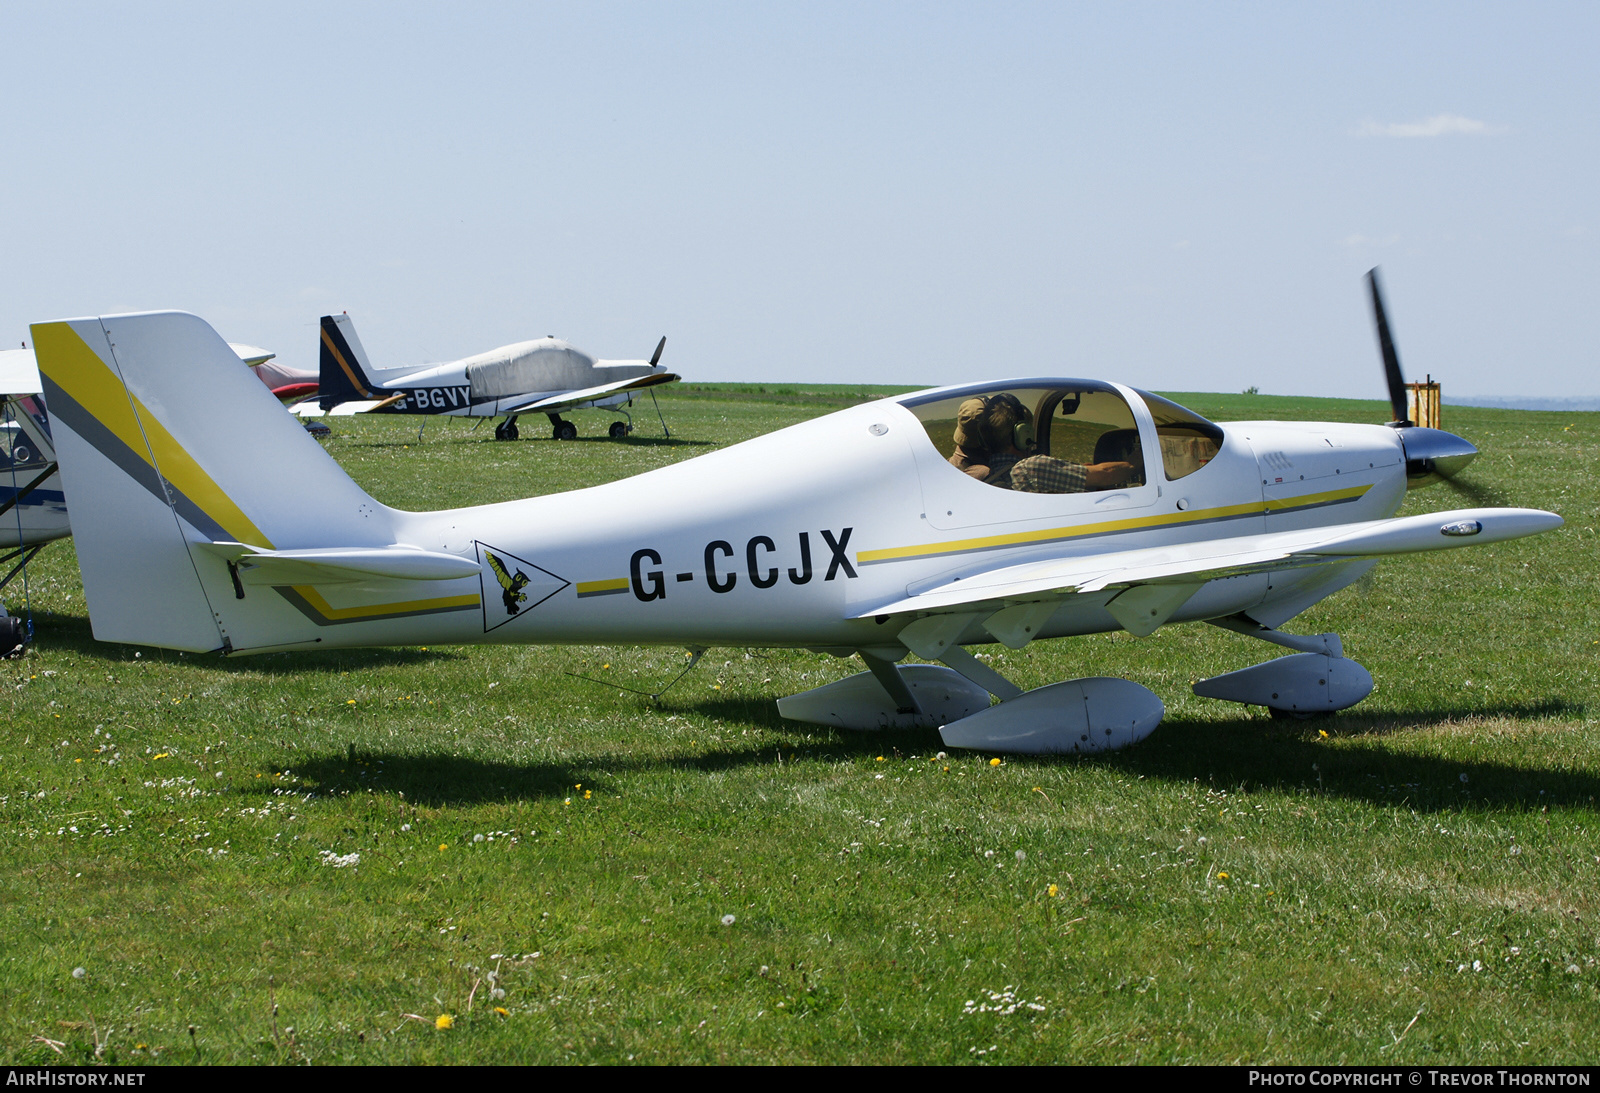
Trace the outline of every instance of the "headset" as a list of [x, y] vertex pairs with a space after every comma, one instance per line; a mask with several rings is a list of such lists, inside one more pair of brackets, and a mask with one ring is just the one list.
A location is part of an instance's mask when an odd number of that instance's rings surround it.
[[1003, 407], [1010, 412], [1014, 422], [1010, 431], [1011, 442], [1019, 450], [1032, 452], [1037, 447], [1037, 437], [1031, 413], [1015, 395], [1008, 393], [992, 396], [983, 396], [986, 416], [996, 407]]

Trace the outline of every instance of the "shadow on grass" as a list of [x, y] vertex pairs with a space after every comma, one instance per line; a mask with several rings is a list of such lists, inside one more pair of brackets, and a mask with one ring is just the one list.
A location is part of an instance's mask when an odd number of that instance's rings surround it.
[[1593, 808], [1600, 793], [1600, 773], [1413, 754], [1386, 748], [1381, 741], [1427, 725], [1489, 718], [1531, 722], [1555, 716], [1582, 718], [1585, 707], [1563, 701], [1435, 711], [1429, 714], [1331, 718], [1294, 722], [1242, 719], [1220, 722], [1167, 721], [1151, 738], [1134, 747], [1093, 761], [1142, 777], [1177, 782], [1203, 782], [1216, 788], [1246, 792], [1259, 790], [1332, 796], [1424, 812], [1456, 812], [1481, 809]]
[[[1166, 783], [1198, 783], [1235, 793], [1258, 792], [1341, 799], [1422, 812], [1455, 813], [1486, 810], [1593, 809], [1600, 792], [1600, 774], [1399, 753], [1384, 747], [1373, 730], [1356, 728], [1353, 738], [1336, 743], [1319, 735], [1324, 726], [1333, 738], [1351, 736], [1350, 727], [1337, 720], [1286, 722], [1243, 719], [1220, 722], [1168, 721], [1149, 739], [1129, 749], [1100, 756], [1012, 756], [1006, 761], [1013, 766], [1101, 768]], [[303, 757], [282, 766], [317, 793], [402, 793], [408, 802], [429, 807], [573, 796], [576, 782], [603, 793], [616, 775], [669, 771], [716, 773], [758, 767], [870, 762], [880, 755], [896, 759], [932, 756], [942, 745], [933, 731], [840, 732], [830, 728], [780, 720], [768, 705], [737, 699], [722, 699], [680, 706], [734, 724], [773, 729], [784, 738], [775, 744], [709, 750], [690, 754], [633, 758], [616, 752], [575, 757], [566, 763], [506, 764], [458, 756], [389, 752]], [[1361, 719], [1391, 732], [1425, 723], [1471, 717], [1536, 718], [1581, 712], [1581, 708], [1554, 703], [1441, 713], [1425, 718], [1395, 716]]]
[[[1230, 790], [1314, 793], [1424, 811], [1456, 811], [1485, 808], [1593, 808], [1600, 793], [1600, 773], [1406, 754], [1384, 746], [1382, 741], [1434, 725], [1490, 719], [1532, 723], [1552, 718], [1583, 719], [1587, 708], [1580, 703], [1553, 701], [1442, 709], [1409, 714], [1346, 714], [1300, 721], [1242, 717], [1225, 721], [1166, 720], [1151, 738], [1122, 751], [1096, 756], [1015, 756], [1007, 761], [1048, 766], [1094, 765], [1170, 782], [1199, 782]], [[853, 762], [867, 757], [929, 755], [942, 748], [937, 733], [923, 730], [856, 733], [783, 720], [770, 702], [721, 698], [678, 704], [675, 708], [731, 723], [742, 723], [806, 740], [806, 758]], [[738, 764], [709, 755], [696, 765], [713, 770]], [[771, 763], [773, 753], [768, 749], [759, 761]]]
[[[719, 750], [679, 757], [630, 759], [611, 753], [601, 757], [576, 757], [569, 763], [510, 764], [452, 755], [378, 752], [333, 753], [273, 766], [262, 774], [288, 772], [301, 783], [301, 789], [326, 796], [361, 792], [402, 794], [407, 802], [428, 808], [576, 796], [578, 783], [598, 793], [609, 792], [608, 783], [619, 773], [677, 770], [711, 773], [779, 763], [777, 748]], [[264, 783], [259, 789], [250, 784], [238, 791], [243, 795], [272, 796], [273, 786]], [[849, 759], [854, 753], [841, 747], [829, 759]], [[593, 767], [603, 766], [607, 774], [597, 774]]]
[[141, 660], [153, 663], [193, 664], [224, 672], [281, 674], [302, 673], [334, 673], [389, 666], [408, 666], [458, 658], [466, 654], [458, 648], [385, 647], [273, 653], [227, 657], [215, 652], [181, 654], [173, 650], [95, 640], [87, 617], [36, 612], [34, 648], [56, 652], [69, 652], [107, 664], [120, 664]]

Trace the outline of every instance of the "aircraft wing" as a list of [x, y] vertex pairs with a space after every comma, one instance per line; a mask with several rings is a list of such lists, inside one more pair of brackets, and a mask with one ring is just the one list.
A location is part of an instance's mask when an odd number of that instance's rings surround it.
[[300, 417], [349, 416], [359, 413], [368, 412], [390, 405], [404, 397], [404, 392], [379, 400], [342, 402], [326, 412], [322, 409], [317, 399], [310, 399], [290, 407], [290, 412]]
[[43, 391], [33, 350], [21, 349], [0, 351], [0, 395], [24, 396], [38, 394]]
[[[999, 610], [1019, 601], [1037, 603], [1112, 589], [1128, 590], [1151, 586], [1123, 608], [1146, 602], [1159, 609], [1174, 599], [1162, 622], [1209, 579], [1360, 558], [1443, 549], [1515, 539], [1560, 527], [1564, 521], [1553, 513], [1529, 509], [1479, 508], [1292, 531], [1261, 534], [1099, 554], [1082, 553], [1000, 567], [910, 586], [907, 597], [858, 614], [857, 618], [913, 613], [938, 614]], [[1107, 608], [1124, 621], [1115, 608], [1121, 596]]]
[[497, 414], [546, 413], [557, 413], [611, 395], [650, 387], [679, 380], [680, 376], [670, 373], [657, 373], [649, 375], [616, 381], [594, 387], [534, 398], [525, 403], [512, 406], [500, 405]]

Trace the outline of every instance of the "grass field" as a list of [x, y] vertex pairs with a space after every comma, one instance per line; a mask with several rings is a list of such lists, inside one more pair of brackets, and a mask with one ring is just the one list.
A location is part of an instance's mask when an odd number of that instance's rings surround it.
[[[1447, 407], [1445, 422], [1484, 450], [1469, 474], [1483, 497], [1562, 512], [1566, 528], [1529, 541], [1392, 561], [1288, 625], [1296, 633], [1336, 630], [1379, 683], [1370, 699], [1336, 719], [1285, 723], [1188, 693], [1191, 680], [1267, 659], [1269, 647], [1199, 624], [999, 650], [994, 663], [1024, 687], [1103, 673], [1141, 681], [1168, 703], [1167, 721], [1143, 744], [1099, 759], [939, 758], [936, 733], [850, 734], [780, 721], [773, 699], [859, 670], [855, 662], [802, 653], [719, 648], [657, 703], [578, 674], [654, 691], [683, 665], [682, 651], [627, 648], [411, 648], [223, 660], [94, 642], [69, 541], [49, 548], [29, 571], [37, 640], [23, 659], [0, 663], [5, 721], [0, 757], [0, 1053], [6, 1062], [556, 1063], [561, 1062], [1590, 1062], [1600, 1019], [1600, 723], [1600, 610], [1595, 592], [1599, 417]], [[414, 510], [508, 499], [620, 477], [711, 450], [887, 390], [789, 387], [674, 388], [660, 399], [674, 438], [645, 416], [629, 443], [603, 441], [601, 415], [576, 414], [586, 440], [501, 443], [461, 422], [342, 418], [328, 449], [379, 500]], [[1385, 420], [1383, 404], [1179, 393], [1177, 400], [1215, 418]], [[1408, 513], [1472, 503], [1439, 486], [1410, 494]]]

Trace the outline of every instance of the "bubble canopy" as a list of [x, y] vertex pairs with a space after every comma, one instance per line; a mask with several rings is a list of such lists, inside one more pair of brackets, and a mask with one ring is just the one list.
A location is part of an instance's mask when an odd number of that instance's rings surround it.
[[1146, 483], [1148, 474], [1138, 421], [1128, 400], [1128, 391], [1143, 402], [1153, 421], [1166, 480], [1176, 480], [1201, 469], [1220, 450], [1224, 431], [1201, 416], [1159, 396], [1098, 381], [1075, 379], [1040, 379], [980, 384], [916, 394], [897, 400], [918, 418], [935, 449], [954, 469], [1001, 488], [1032, 492], [1090, 492]]

